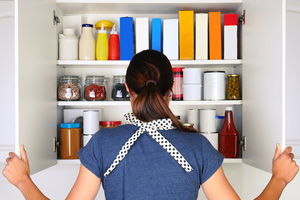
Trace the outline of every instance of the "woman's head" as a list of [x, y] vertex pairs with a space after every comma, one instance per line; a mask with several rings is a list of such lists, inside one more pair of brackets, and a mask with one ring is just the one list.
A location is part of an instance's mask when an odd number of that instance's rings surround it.
[[153, 50], [144, 50], [133, 57], [128, 67], [126, 75], [126, 83], [129, 90], [131, 97], [133, 114], [140, 120], [147, 122], [158, 119], [171, 118], [173, 125], [182, 130], [189, 131], [189, 130], [184, 128], [171, 111], [168, 106], [170, 92], [171, 92], [173, 84], [173, 72], [172, 67], [170, 62], [166, 56], [160, 52]]

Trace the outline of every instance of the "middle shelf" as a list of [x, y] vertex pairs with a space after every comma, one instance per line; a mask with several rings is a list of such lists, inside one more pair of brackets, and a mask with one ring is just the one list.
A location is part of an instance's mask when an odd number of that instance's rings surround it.
[[[131, 102], [127, 101], [58, 101], [57, 104], [59, 106], [79, 106], [81, 107], [88, 106], [129, 106]], [[170, 106], [181, 106], [190, 105], [194, 106], [211, 105], [229, 105], [227, 106], [234, 105], [242, 105], [242, 100], [225, 100], [221, 101], [170, 101]]]

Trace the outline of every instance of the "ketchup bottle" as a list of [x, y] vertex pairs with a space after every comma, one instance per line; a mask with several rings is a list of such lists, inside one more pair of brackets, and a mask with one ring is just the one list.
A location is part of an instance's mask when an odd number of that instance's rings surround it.
[[225, 117], [224, 124], [219, 134], [219, 147], [218, 149], [221, 154], [226, 158], [237, 158], [238, 156], [239, 149], [238, 146], [238, 141], [239, 135], [236, 129], [235, 128], [233, 118], [232, 107], [226, 107], [225, 113]]
[[109, 51], [108, 60], [120, 60], [120, 44], [119, 37], [117, 31], [115, 31], [115, 23], [114, 25], [111, 32], [110, 31], [109, 46]]

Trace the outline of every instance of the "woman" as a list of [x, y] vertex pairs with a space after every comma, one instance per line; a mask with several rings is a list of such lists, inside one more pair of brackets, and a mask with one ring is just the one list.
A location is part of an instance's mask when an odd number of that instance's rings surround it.
[[[204, 192], [208, 199], [240, 199], [225, 177], [222, 166], [223, 156], [213, 148], [207, 139], [193, 129], [185, 128], [177, 119], [168, 107], [169, 99], [173, 84], [173, 72], [169, 60], [162, 53], [152, 50], [146, 50], [135, 55], [129, 65], [126, 75], [126, 86], [129, 93], [133, 112], [125, 115], [126, 124], [112, 129], [102, 129], [95, 134], [88, 144], [78, 152], [81, 163], [78, 177], [67, 199], [91, 199], [95, 198], [102, 182], [105, 193], [106, 199], [197, 199], [199, 187], [202, 186]], [[278, 199], [283, 189], [294, 177], [298, 171], [298, 167], [293, 159], [290, 146], [281, 153], [280, 145], [277, 147], [273, 161], [273, 174], [272, 179], [258, 199]], [[28, 162], [24, 148], [22, 146], [21, 151], [22, 160], [18, 158], [14, 153], [10, 153], [3, 173], [9, 181], [20, 189], [26, 199], [47, 199], [30, 179]]]

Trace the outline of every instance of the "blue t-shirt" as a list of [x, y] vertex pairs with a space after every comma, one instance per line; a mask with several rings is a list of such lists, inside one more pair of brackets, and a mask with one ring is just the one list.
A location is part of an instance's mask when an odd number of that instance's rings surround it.
[[78, 153], [81, 163], [94, 174], [101, 179], [105, 194], [106, 200], [131, 199], [149, 199], [153, 200], [166, 199], [192, 200], [197, 199], [199, 187], [213, 175], [222, 164], [224, 158], [210, 143], [206, 138], [199, 133], [185, 133], [176, 129], [166, 130], [158, 130], [184, 157], [193, 168], [192, 172], [186, 172], [170, 154], [164, 149], [146, 132], [145, 132], [138, 138], [125, 157], [119, 164], [107, 177], [103, 175], [115, 159], [122, 147], [131, 136], [137, 131], [139, 127], [131, 124], [110, 128], [102, 129], [94, 135], [86, 146], [81, 149]]

